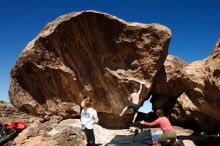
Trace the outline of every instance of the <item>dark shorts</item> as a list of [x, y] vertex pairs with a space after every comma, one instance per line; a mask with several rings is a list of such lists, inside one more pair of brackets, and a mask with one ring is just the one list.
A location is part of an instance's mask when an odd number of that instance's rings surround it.
[[135, 113], [138, 112], [139, 106], [139, 105], [132, 103], [129, 105], [128, 104], [128, 109], [132, 108]]

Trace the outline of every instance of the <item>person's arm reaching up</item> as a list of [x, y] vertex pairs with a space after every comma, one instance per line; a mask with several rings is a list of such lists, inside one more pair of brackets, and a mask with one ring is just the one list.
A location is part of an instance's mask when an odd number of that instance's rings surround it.
[[138, 92], [138, 94], [140, 94], [142, 89], [142, 83], [140, 83], [140, 88]]

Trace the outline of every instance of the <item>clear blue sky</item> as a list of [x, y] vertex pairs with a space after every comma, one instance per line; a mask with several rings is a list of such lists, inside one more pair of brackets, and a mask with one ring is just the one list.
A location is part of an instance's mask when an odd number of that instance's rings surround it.
[[8, 101], [8, 93], [10, 80], [9, 79], [10, 70], [14, 65], [20, 54], [28, 42], [32, 40], [41, 30], [46, 24], [59, 16], [73, 11], [90, 10], [95, 10], [105, 12], [116, 16], [130, 22], [155, 23], [159, 23], [169, 27], [172, 31], [172, 38], [168, 53], [178, 56], [189, 63], [196, 60], [200, 60], [208, 56], [211, 52], [218, 38], [220, 38], [220, 0], [0, 0], [0, 45], [1, 49], [0, 58], [0, 75], [1, 79], [0, 84], [0, 99], [3, 100]]

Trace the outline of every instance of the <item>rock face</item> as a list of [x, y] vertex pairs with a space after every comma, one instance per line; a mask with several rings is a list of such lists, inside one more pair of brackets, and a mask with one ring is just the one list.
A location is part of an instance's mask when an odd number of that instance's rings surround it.
[[165, 111], [169, 112], [168, 111], [167, 109], [174, 107], [173, 106], [176, 102], [176, 98], [180, 95], [181, 95], [184, 90], [184, 86], [181, 86], [180, 82], [181, 80], [181, 72], [183, 68], [187, 66], [187, 62], [186, 64], [184, 61], [177, 57], [172, 55], [168, 55], [164, 63], [164, 65], [160, 70], [156, 76], [152, 89], [149, 93], [153, 95], [151, 100], [153, 105], [153, 108], [156, 109], [160, 108], [162, 109], [166, 109]]
[[220, 114], [219, 110], [220, 100], [220, 40], [218, 40], [214, 49], [209, 57], [203, 60], [194, 62], [188, 66], [184, 68], [183, 73], [182, 80], [183, 86], [187, 87], [186, 94], [195, 106], [199, 109], [200, 115], [203, 114], [202, 118], [198, 118], [197, 120], [205, 130], [211, 131], [216, 129], [220, 127]]
[[[166, 62], [165, 60], [164, 66], [158, 74], [154, 81], [154, 84], [150, 92], [153, 96], [152, 101], [154, 109], [162, 108], [165, 112], [172, 120], [174, 123], [196, 129], [200, 129], [208, 131], [216, 131], [220, 128], [219, 110], [220, 100], [219, 96], [220, 92], [220, 73], [219, 75], [220, 63], [219, 51], [220, 49], [220, 39], [216, 45], [213, 51], [209, 57], [203, 60], [194, 62], [188, 65], [179, 59], [172, 59], [172, 56], [168, 56]], [[172, 60], [174, 61], [167, 61]]]
[[2, 122], [4, 124], [15, 122], [21, 121], [19, 122], [25, 122], [27, 124], [32, 123], [36, 118], [25, 113], [19, 111], [9, 103], [8, 103], [1, 101], [0, 102], [0, 122]]
[[219, 121], [218, 121], [210, 115], [205, 114], [201, 109], [194, 104], [184, 92], [181, 96], [177, 98], [177, 101], [171, 111], [171, 115], [170, 116], [172, 120], [176, 125], [180, 125], [186, 127], [196, 130], [201, 129], [209, 132], [214, 131], [218, 131], [219, 125]]
[[58, 123], [57, 123], [55, 118], [54, 120], [52, 117], [51, 121], [43, 123], [38, 123], [40, 122], [36, 121], [18, 135], [13, 141], [9, 142], [6, 146], [47, 146], [51, 145], [58, 146], [86, 146], [87, 142], [85, 134], [84, 134], [80, 128], [75, 126], [75, 124], [78, 125], [79, 121], [78, 122], [70, 119], [71, 120], [66, 120], [62, 122]]
[[159, 24], [151, 24], [129, 23], [110, 15], [93, 11], [82, 11], [84, 12], [72, 13], [60, 17], [47, 25], [37, 37], [28, 44], [21, 54], [11, 72], [11, 81], [9, 93], [12, 104], [21, 110], [33, 114], [40, 114], [44, 113], [51, 114], [56, 114], [64, 116], [75, 116], [79, 115], [79, 105], [85, 95], [93, 96], [94, 106], [101, 115], [118, 115], [128, 103], [127, 99], [131, 92], [134, 86], [139, 87], [139, 82], [144, 84], [141, 98], [144, 99], [150, 90], [155, 76], [162, 66], [166, 58], [171, 34], [169, 29]]

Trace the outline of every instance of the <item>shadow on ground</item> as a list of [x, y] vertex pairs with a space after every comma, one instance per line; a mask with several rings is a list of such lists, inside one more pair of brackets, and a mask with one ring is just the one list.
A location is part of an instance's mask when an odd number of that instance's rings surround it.
[[194, 133], [189, 136], [184, 136], [180, 135], [179, 134], [178, 139], [183, 140], [189, 140], [193, 141], [196, 146], [220, 146], [220, 136], [214, 135], [201, 135]]

